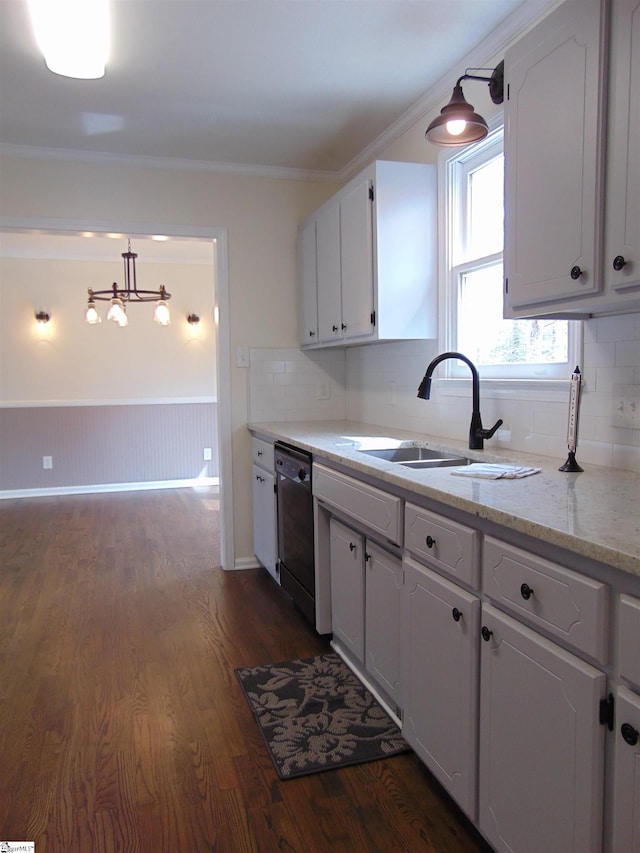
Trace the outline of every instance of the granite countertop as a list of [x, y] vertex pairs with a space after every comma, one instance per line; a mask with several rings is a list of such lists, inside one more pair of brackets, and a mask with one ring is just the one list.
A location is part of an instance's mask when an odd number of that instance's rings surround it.
[[[484, 451], [471, 451], [461, 442], [348, 421], [321, 421], [317, 422], [285, 422], [248, 424], [251, 431], [271, 439], [291, 442], [314, 454], [391, 485], [457, 508], [640, 577], [640, 474], [582, 463], [583, 473], [564, 473], [557, 469], [565, 460], [500, 450], [496, 454], [486, 442]], [[452, 475], [452, 468], [412, 469], [362, 454], [358, 448], [375, 446], [370, 439], [384, 437], [438, 450], [447, 450], [476, 461], [512, 464], [542, 468], [542, 472], [520, 479], [485, 479]]]

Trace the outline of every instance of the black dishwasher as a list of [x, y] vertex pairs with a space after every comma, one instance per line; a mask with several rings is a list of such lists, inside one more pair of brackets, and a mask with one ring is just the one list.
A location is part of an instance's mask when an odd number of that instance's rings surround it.
[[312, 492], [312, 458], [310, 454], [281, 442], [275, 442], [274, 455], [277, 490], [278, 550], [279, 576], [281, 584], [307, 619], [315, 626], [315, 590], [314, 535]]

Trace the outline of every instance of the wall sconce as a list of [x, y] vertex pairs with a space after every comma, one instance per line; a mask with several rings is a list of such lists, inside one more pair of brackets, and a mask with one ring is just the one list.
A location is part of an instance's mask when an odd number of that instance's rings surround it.
[[503, 103], [504, 77], [504, 64], [502, 60], [489, 76], [484, 76], [467, 73], [471, 71], [491, 71], [491, 69], [469, 69], [458, 79], [449, 102], [441, 111], [440, 115], [430, 123], [425, 134], [426, 139], [433, 144], [444, 146], [460, 146], [483, 139], [488, 133], [488, 126], [483, 117], [474, 112], [474, 107], [465, 100], [460, 82], [468, 79], [488, 82], [491, 99], [494, 104]]
[[42, 310], [35, 313], [35, 318], [40, 325], [46, 325], [50, 320], [50, 314]]
[[200, 321], [200, 317], [196, 314], [192, 313], [187, 316], [187, 322], [192, 326], [197, 326]]

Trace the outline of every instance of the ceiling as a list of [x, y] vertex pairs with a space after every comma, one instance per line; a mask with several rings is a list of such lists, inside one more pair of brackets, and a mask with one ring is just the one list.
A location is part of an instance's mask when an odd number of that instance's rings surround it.
[[24, 0], [0, 0], [0, 144], [11, 149], [24, 146], [110, 156], [181, 160], [240, 169], [296, 170], [321, 176], [341, 176], [357, 156], [396, 125], [440, 82], [439, 105], [447, 101], [461, 63], [480, 43], [493, 38], [518, 17], [530, 21], [552, 5], [553, 0], [112, 0], [112, 50], [105, 77], [99, 80], [74, 80], [49, 73], [35, 43]]

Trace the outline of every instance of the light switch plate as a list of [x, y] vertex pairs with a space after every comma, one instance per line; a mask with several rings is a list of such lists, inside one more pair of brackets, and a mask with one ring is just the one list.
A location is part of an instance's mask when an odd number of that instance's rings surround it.
[[614, 385], [613, 390], [611, 426], [632, 429], [640, 429], [640, 385]]

